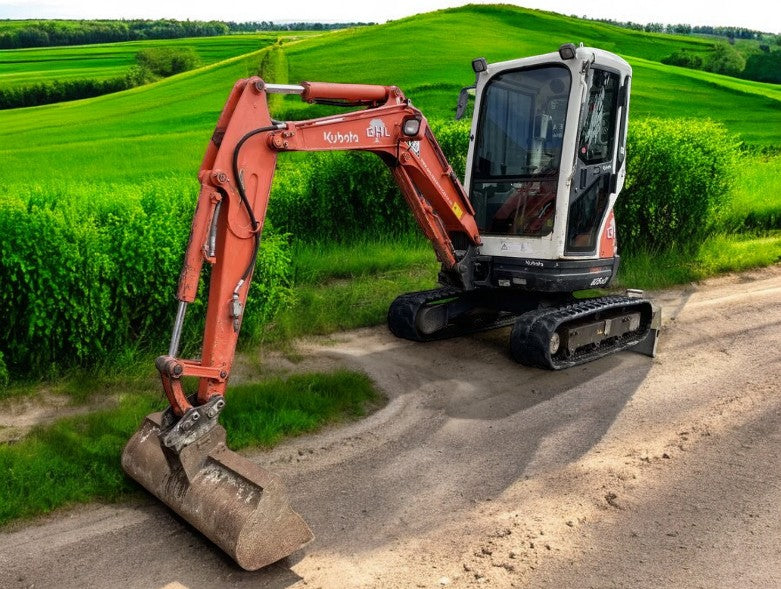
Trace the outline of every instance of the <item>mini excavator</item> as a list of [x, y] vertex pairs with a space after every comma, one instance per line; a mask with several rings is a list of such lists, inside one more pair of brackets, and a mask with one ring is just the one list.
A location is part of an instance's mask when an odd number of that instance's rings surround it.
[[[179, 305], [168, 353], [155, 361], [170, 407], [148, 416], [123, 451], [122, 464], [126, 472], [229, 554], [241, 567], [253, 571], [288, 556], [314, 538], [309, 527], [291, 507], [279, 477], [226, 448], [224, 429], [218, 424], [255, 263], [278, 154], [295, 151], [359, 150], [376, 153], [388, 167], [441, 265], [438, 289], [400, 295], [390, 306], [387, 320], [392, 334], [413, 341], [427, 341], [510, 325], [510, 352], [522, 364], [551, 369], [567, 368], [628, 348], [653, 356], [661, 317], [641, 292], [582, 298], [576, 292], [609, 286], [619, 266], [613, 206], [623, 185], [631, 68], [622, 58], [602, 50], [566, 44], [551, 54], [490, 64], [481, 58], [472, 62], [476, 84], [461, 91], [457, 111], [463, 116], [470, 93], [475, 97], [465, 181], [462, 187], [420, 111], [394, 86], [304, 82], [299, 85], [273, 85], [255, 77], [236, 82], [209, 143], [199, 174], [201, 186], [177, 292]], [[194, 301], [204, 262], [212, 266], [201, 358], [178, 358], [185, 308]], [[284, 123], [270, 118], [268, 94], [297, 94], [306, 102], [350, 108], [342, 114]], [[188, 376], [198, 380], [198, 391], [188, 396], [181, 383]]]

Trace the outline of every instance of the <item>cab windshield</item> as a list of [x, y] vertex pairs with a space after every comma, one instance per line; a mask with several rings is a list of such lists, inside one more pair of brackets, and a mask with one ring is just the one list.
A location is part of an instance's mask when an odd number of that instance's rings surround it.
[[505, 72], [491, 78], [486, 87], [482, 100], [471, 179], [470, 197], [477, 214], [478, 228], [485, 234], [544, 236], [552, 233], [565, 121], [571, 81], [569, 70], [563, 66], [552, 65]]

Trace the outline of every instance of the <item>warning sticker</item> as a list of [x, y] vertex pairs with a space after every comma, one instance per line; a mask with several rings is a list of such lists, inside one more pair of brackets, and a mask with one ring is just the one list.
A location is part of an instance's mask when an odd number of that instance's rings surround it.
[[451, 208], [454, 213], [459, 220], [461, 219], [464, 213], [458, 203], [454, 203]]

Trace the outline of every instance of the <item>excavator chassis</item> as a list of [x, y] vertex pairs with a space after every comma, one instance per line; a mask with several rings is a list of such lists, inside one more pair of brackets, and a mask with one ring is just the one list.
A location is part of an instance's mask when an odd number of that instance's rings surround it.
[[513, 358], [521, 364], [554, 370], [576, 366], [629, 348], [653, 357], [661, 321], [660, 311], [635, 291], [630, 295], [577, 299], [570, 294], [557, 296], [539, 293], [514, 293], [499, 289], [483, 289], [465, 290], [454, 287], [443, 287], [435, 289], [405, 294], [396, 298], [389, 309], [388, 318], [389, 330], [398, 337], [421, 342], [449, 338], [512, 325], [510, 347]]
[[194, 441], [177, 450], [166, 445], [166, 413], [158, 412], [148, 416], [126, 446], [122, 455], [122, 466], [125, 472], [222, 549], [246, 570], [256, 570], [290, 555], [313, 539], [313, 534], [300, 516], [290, 507], [284, 487], [280, 479], [251, 461], [228, 449], [225, 443], [225, 429], [216, 423]]

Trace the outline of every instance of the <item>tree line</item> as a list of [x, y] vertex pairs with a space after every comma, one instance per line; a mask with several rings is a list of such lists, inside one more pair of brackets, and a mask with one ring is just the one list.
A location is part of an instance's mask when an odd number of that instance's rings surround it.
[[766, 45], [760, 45], [759, 49], [746, 52], [742, 52], [726, 42], [719, 42], [707, 54], [703, 55], [683, 48], [676, 51], [661, 60], [661, 63], [712, 72], [760, 82], [781, 83], [781, 49], [773, 49]]
[[[639, 31], [656, 33], [721, 37], [722, 41], [716, 41], [710, 49], [700, 52], [682, 48], [661, 59], [662, 63], [717, 73], [755, 81], [781, 83], [781, 36], [741, 27], [717, 26], [694, 26], [687, 24], [640, 23], [617, 21], [610, 19], [590, 19], [584, 16], [583, 20], [590, 20]], [[758, 40], [758, 44], [745, 44], [738, 50], [735, 45], [736, 40]]]
[[305, 22], [281, 23], [276, 23], [269, 21], [254, 21], [237, 23], [232, 21], [226, 22], [231, 32], [249, 32], [272, 31], [304, 31], [333, 30], [356, 27], [369, 26], [377, 24], [372, 22], [319, 23]]
[[685, 24], [666, 24], [657, 22], [653, 23], [642, 24], [629, 21], [618, 21], [611, 19], [590, 18], [583, 15], [582, 20], [590, 20], [639, 31], [659, 33], [689, 35], [704, 35], [722, 37], [729, 39], [750, 39], [761, 40], [774, 34], [741, 27], [725, 26], [705, 26]]
[[89, 20], [77, 21], [61, 20], [17, 21], [5, 20], [0, 22], [0, 49], [10, 49], [120, 42], [150, 39], [166, 39], [225, 35], [234, 32], [280, 31], [289, 30], [327, 30], [357, 26], [362, 26], [368, 23], [293, 23], [277, 24], [266, 21], [241, 23], [216, 21], [182, 21], [171, 19], [159, 19], [157, 20]]

